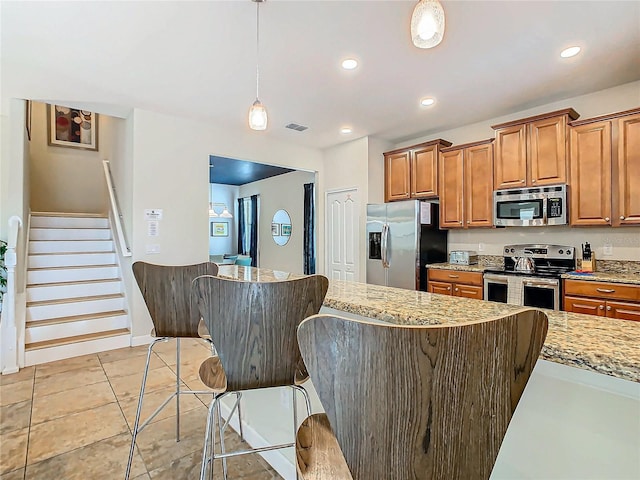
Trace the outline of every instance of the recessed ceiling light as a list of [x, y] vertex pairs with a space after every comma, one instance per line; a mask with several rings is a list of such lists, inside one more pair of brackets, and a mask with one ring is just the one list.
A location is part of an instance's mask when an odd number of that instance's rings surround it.
[[350, 127], [343, 127], [340, 129], [340, 133], [345, 135], [348, 134], [352, 133], [352, 128]]
[[342, 61], [342, 66], [344, 69], [351, 70], [355, 69], [358, 65], [358, 61], [352, 58], [349, 58]]
[[435, 99], [429, 97], [421, 99], [420, 104], [423, 106], [430, 106], [434, 104], [435, 103]]
[[574, 46], [566, 48], [560, 54], [561, 57], [566, 58], [572, 57], [576, 55], [580, 52], [581, 48], [578, 46]]

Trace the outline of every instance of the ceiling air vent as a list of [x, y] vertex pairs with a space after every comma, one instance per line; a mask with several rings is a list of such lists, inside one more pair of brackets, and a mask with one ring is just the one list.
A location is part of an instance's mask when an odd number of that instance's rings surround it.
[[285, 126], [285, 128], [286, 128], [301, 132], [307, 129], [308, 129], [308, 127], [294, 123], [291, 123]]

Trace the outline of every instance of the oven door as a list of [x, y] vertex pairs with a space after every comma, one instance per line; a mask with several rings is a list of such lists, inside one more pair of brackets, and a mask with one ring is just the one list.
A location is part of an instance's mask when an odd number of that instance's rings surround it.
[[560, 310], [560, 291], [558, 279], [542, 279], [535, 277], [524, 277], [522, 280], [522, 305], [531, 307], [551, 309], [556, 310]]
[[488, 274], [484, 274], [484, 300], [492, 301], [496, 302], [507, 303], [508, 295], [508, 278], [506, 275], [492, 274], [486, 273]]

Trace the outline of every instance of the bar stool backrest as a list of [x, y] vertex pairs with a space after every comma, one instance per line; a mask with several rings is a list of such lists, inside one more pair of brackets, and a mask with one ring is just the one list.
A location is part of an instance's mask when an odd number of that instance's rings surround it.
[[134, 263], [132, 267], [134, 275], [145, 302], [154, 326], [155, 336], [160, 337], [184, 337], [195, 338], [199, 337], [198, 330], [199, 316], [197, 310], [192, 311], [190, 301], [191, 286], [193, 279], [201, 275], [218, 275], [218, 265], [208, 262], [191, 265], [178, 266], [158, 265], [139, 261]]
[[320, 274], [297, 279], [278, 282], [246, 282], [208, 276], [197, 278], [193, 283], [193, 299], [206, 323], [227, 378], [227, 391], [234, 391], [290, 385], [294, 385], [295, 370], [303, 367], [296, 334], [297, 327], [305, 318], [319, 312], [328, 288], [328, 279]]
[[319, 314], [304, 321], [299, 327], [298, 336], [303, 358], [354, 480], [383, 479], [489, 479], [506, 430], [540, 352], [547, 333], [548, 321], [545, 313], [535, 310], [524, 310], [494, 320], [448, 326], [418, 326], [384, 325]]

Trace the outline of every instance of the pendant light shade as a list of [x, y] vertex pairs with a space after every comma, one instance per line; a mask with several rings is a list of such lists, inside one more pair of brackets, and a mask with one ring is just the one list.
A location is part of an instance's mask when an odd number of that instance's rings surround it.
[[259, 10], [260, 4], [267, 0], [251, 0], [257, 4], [256, 23], [256, 99], [249, 111], [249, 127], [254, 130], [266, 130], [268, 122], [266, 107], [259, 101], [259, 37], [260, 39], [259, 30]]
[[431, 48], [436, 46], [441, 42], [444, 35], [445, 25], [445, 20], [444, 9], [438, 0], [420, 0], [414, 9], [411, 21], [411, 36], [414, 45], [419, 48]]
[[268, 120], [266, 108], [257, 98], [253, 104], [250, 108], [249, 113], [249, 125], [251, 129], [256, 130], [265, 130], [267, 127]]
[[215, 211], [213, 207], [213, 203], [210, 202], [209, 205], [209, 217], [212, 218], [220, 216], [215, 212]]

